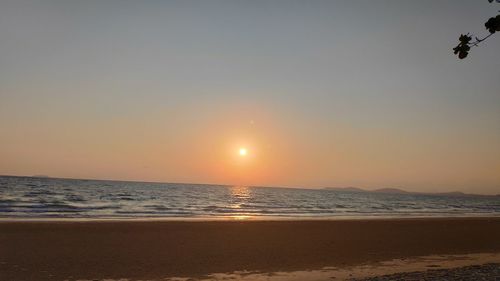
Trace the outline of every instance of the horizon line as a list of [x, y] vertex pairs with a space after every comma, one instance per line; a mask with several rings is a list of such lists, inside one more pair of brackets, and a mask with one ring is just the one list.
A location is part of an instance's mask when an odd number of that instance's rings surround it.
[[410, 191], [400, 188], [388, 187], [384, 187], [371, 189], [367, 189], [354, 186], [338, 187], [327, 186], [321, 187], [302, 187], [262, 185], [245, 185], [231, 184], [209, 183], [184, 182], [168, 181], [159, 181], [137, 180], [112, 179], [106, 178], [107, 179], [97, 178], [77, 178], [53, 176], [40, 174], [34, 175], [14, 175], [0, 174], [0, 177], [20, 177], [31, 178], [52, 179], [75, 180], [88, 180], [99, 181], [122, 182], [142, 183], [165, 184], [201, 185], [218, 186], [227, 187], [242, 186], [256, 188], [272, 188], [295, 189], [320, 190], [339, 190], [352, 188], [361, 190], [359, 192], [376, 192], [385, 189], [395, 189], [403, 192], [402, 194], [406, 193], [411, 194], [415, 194], [444, 195], [454, 193], [460, 193], [465, 196], [500, 196], [500, 193], [484, 194], [486, 193], [467, 193], [457, 190], [445, 192], [432, 192]]

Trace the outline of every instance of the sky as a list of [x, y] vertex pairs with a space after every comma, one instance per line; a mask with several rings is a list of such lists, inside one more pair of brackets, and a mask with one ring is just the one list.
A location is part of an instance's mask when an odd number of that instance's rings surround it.
[[[484, 1], [433, 0], [353, 1], [260, 1], [189, 1], [7, 1], [0, 1], [0, 175], [46, 175], [58, 177], [317, 188], [354, 186], [369, 189], [391, 187], [423, 192], [458, 191], [489, 194], [500, 194], [500, 121], [499, 36], [493, 36], [472, 51], [464, 61], [451, 53], [461, 33], [471, 32], [478, 36], [488, 35], [483, 22], [498, 13], [499, 7]], [[247, 149], [247, 156], [239, 156], [239, 148]]]

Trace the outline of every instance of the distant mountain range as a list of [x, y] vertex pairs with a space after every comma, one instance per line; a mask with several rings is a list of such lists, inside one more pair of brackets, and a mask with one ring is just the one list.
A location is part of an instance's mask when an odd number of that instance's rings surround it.
[[500, 194], [494, 195], [490, 195], [470, 194], [456, 191], [456, 192], [431, 193], [425, 192], [411, 192], [396, 188], [383, 188], [372, 190], [367, 190], [355, 187], [328, 187], [324, 189], [331, 190], [349, 192], [358, 192], [373, 193], [396, 194], [405, 194], [432, 195], [451, 196], [462, 197], [477, 196], [481, 197], [488, 196], [493, 196], [500, 197]]

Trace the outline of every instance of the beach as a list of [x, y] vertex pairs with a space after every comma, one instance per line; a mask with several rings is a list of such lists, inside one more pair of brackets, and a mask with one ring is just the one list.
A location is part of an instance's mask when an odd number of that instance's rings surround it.
[[95, 221], [60, 220], [48, 221], [0, 221], [0, 274], [3, 280], [96, 280], [125, 278], [131, 280], [158, 280], [171, 277], [202, 277], [213, 273], [248, 272], [280, 272], [318, 270], [327, 267], [345, 267], [370, 264], [397, 259], [405, 259], [434, 255], [462, 255], [482, 253], [500, 253], [500, 218], [489, 217], [473, 218], [354, 219], [344, 220], [221, 221], [103, 220]]
[[499, 67], [500, 0], [476, 1], [181, 1], [122, 1], [0, 0], [0, 277], [0, 281], [369, 281], [379, 280], [424, 281], [500, 280], [500, 90]]

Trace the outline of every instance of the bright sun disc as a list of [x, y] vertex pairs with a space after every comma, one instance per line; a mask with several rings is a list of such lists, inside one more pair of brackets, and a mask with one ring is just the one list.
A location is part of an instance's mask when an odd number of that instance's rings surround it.
[[245, 148], [240, 148], [239, 152], [240, 156], [246, 156], [247, 154], [247, 149]]

